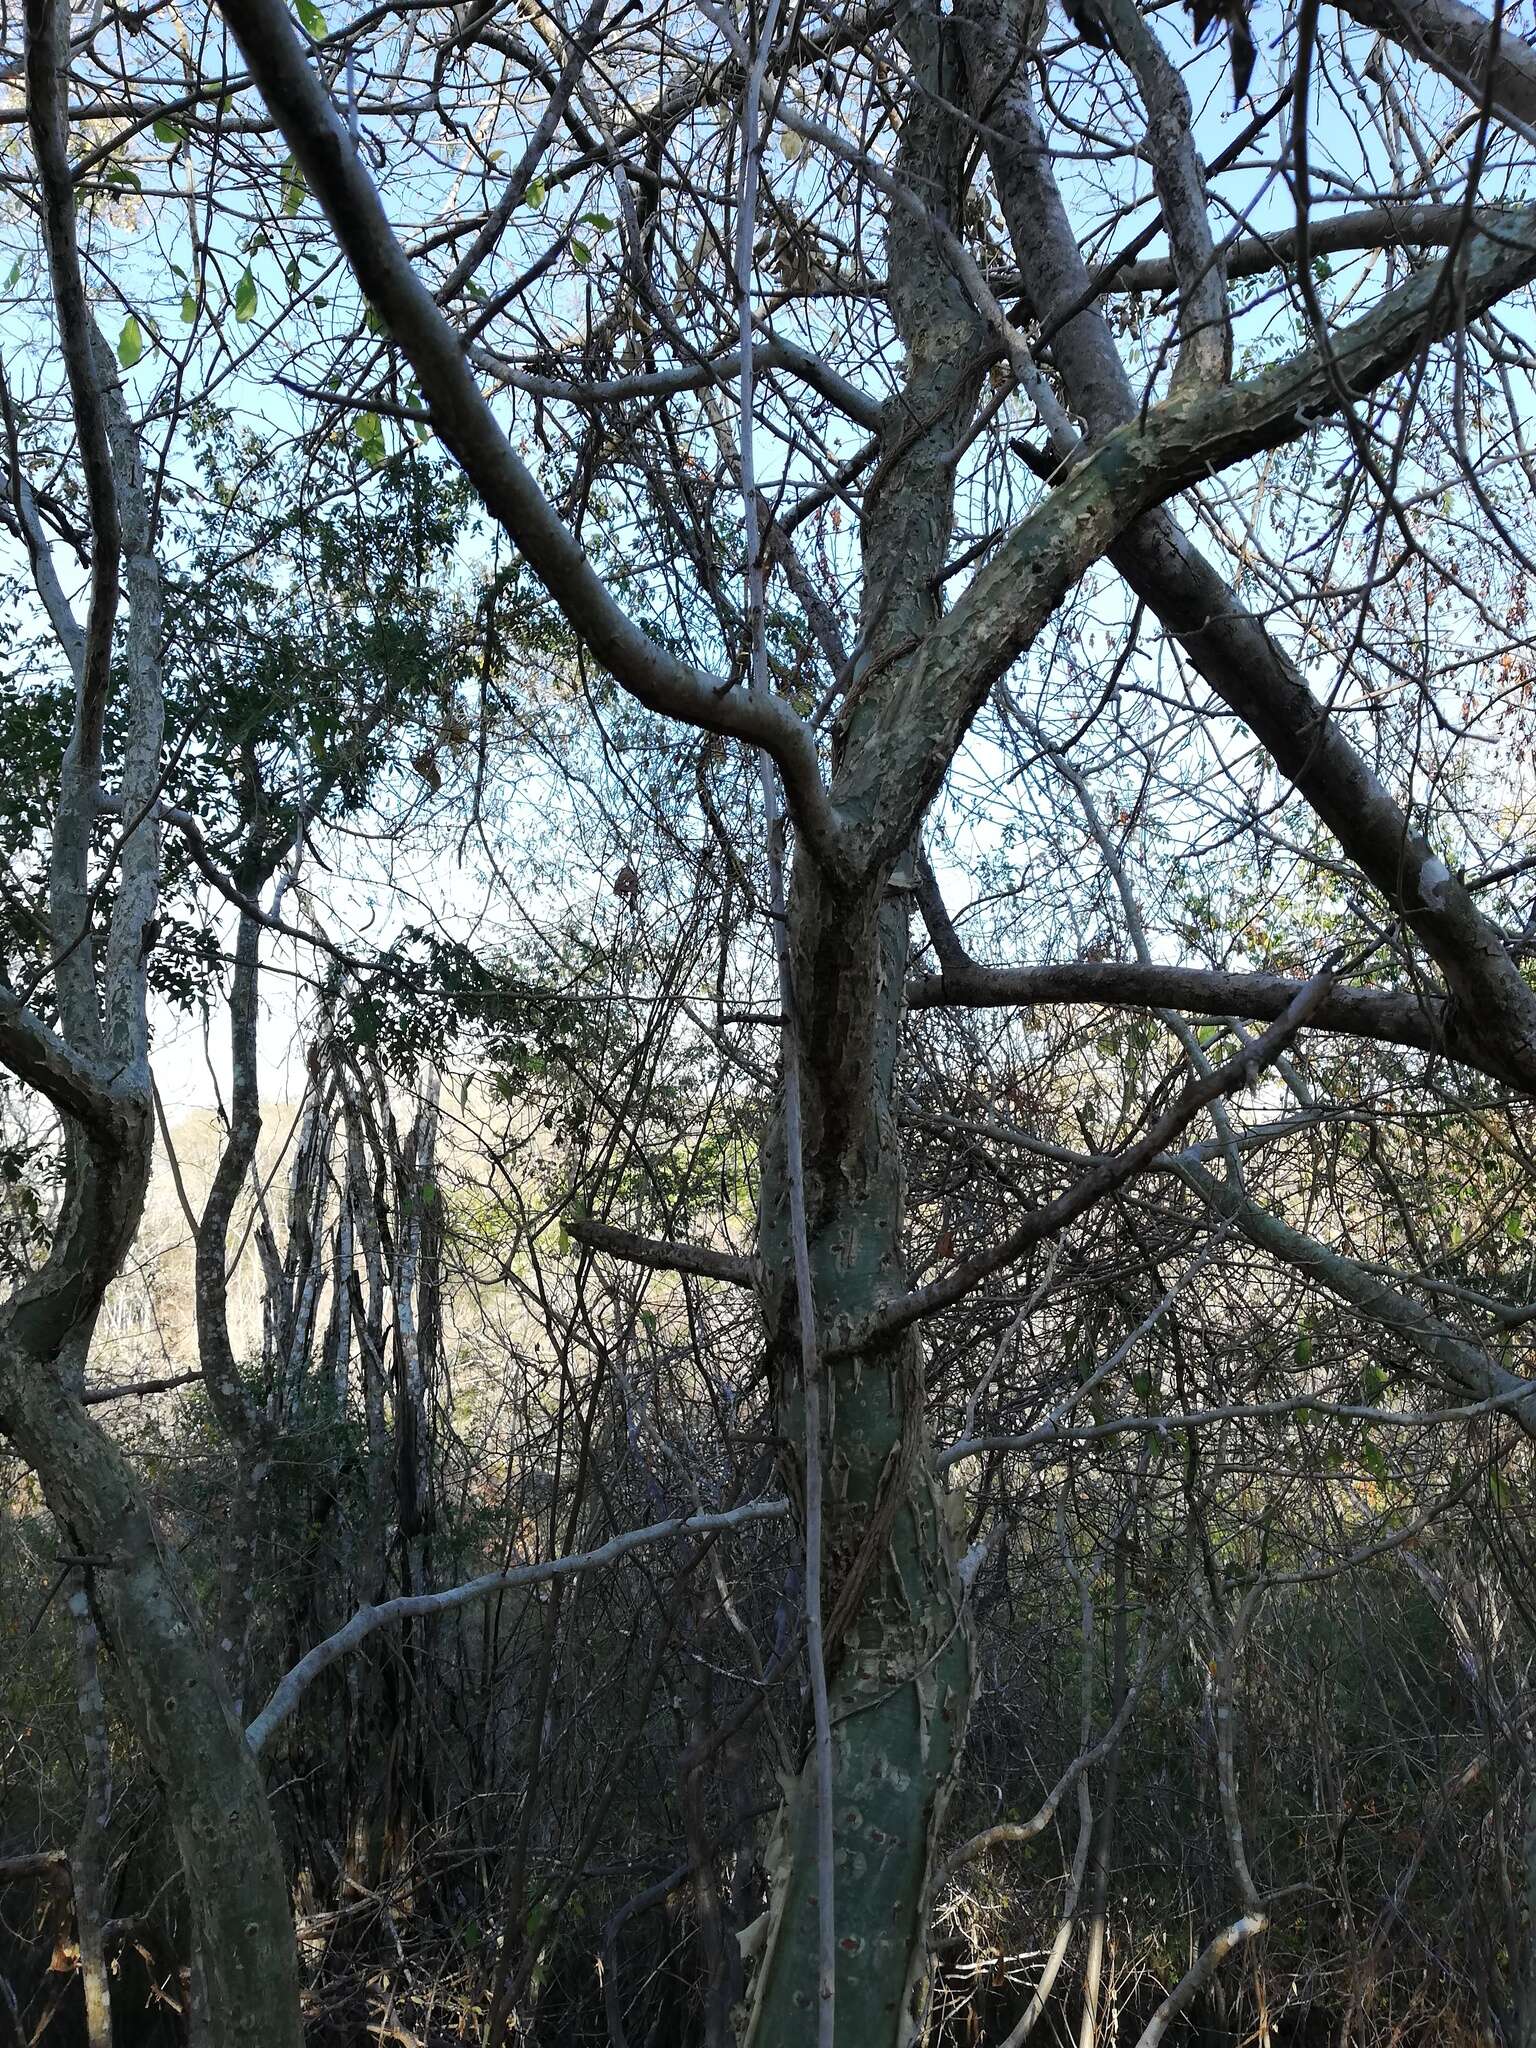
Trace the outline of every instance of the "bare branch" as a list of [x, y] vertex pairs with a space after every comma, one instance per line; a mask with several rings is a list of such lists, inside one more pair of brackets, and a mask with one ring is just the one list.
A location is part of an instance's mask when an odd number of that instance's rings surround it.
[[[982, 966], [962, 957], [946, 963], [940, 972], [916, 975], [908, 982], [907, 999], [910, 1009], [1022, 1007], [1081, 1004], [1176, 1010], [1209, 1017], [1279, 1018], [1296, 998], [1303, 983], [1285, 975], [1134, 962], [1077, 961], [1010, 968]], [[1309, 1017], [1309, 1027], [1444, 1055], [1517, 1086], [1521, 1079], [1467, 1030], [1456, 1010], [1439, 997], [1334, 984]]]
[[294, 1713], [310, 1683], [378, 1630], [412, 1618], [443, 1614], [514, 1589], [528, 1587], [598, 1569], [642, 1547], [686, 1536], [730, 1531], [787, 1516], [790, 1504], [781, 1498], [747, 1503], [729, 1511], [680, 1517], [623, 1533], [591, 1551], [494, 1572], [440, 1592], [405, 1596], [359, 1609], [347, 1623], [305, 1654], [279, 1682], [263, 1709], [246, 1728], [247, 1743], [259, 1754], [278, 1727]]
[[629, 1262], [659, 1271], [675, 1271], [718, 1280], [749, 1289], [756, 1285], [756, 1269], [752, 1260], [703, 1246], [650, 1239], [639, 1234], [588, 1218], [568, 1218], [565, 1225], [569, 1236], [577, 1242]]
[[1214, 1937], [1178, 1983], [1162, 2001], [1138, 2039], [1136, 2048], [1156, 2048], [1172, 2024], [1204, 1989], [1225, 1959], [1242, 1944], [1262, 1933], [1268, 1925], [1267, 1917], [1260, 1911], [1245, 1914]]
[[896, 1301], [839, 1346], [839, 1354], [860, 1350], [954, 1303], [1021, 1256], [1032, 1245], [1057, 1234], [1102, 1199], [1142, 1171], [1203, 1108], [1249, 1084], [1285, 1050], [1330, 987], [1332, 974], [1326, 969], [1303, 986], [1280, 1020], [1231, 1061], [1191, 1081], [1176, 1100], [1135, 1142], [1102, 1160], [1059, 1196], [1033, 1213], [996, 1245], [960, 1263], [948, 1273]]
[[81, 643], [73, 725], [63, 761], [49, 868], [49, 890], [58, 1008], [66, 1037], [87, 1050], [100, 1042], [95, 969], [85, 931], [90, 912], [87, 879], [90, 840], [98, 793], [119, 586], [120, 525], [94, 324], [81, 280], [74, 193], [68, 158], [67, 99], [67, 11], [59, 0], [28, 0], [25, 19], [28, 116], [42, 202], [43, 226], [60, 341], [69, 384], [92, 532], [92, 564], [88, 611]]
[[[1331, 216], [1308, 223], [1307, 246], [1314, 256], [1404, 248], [1428, 249], [1456, 245], [1465, 231], [1465, 207], [1460, 204], [1420, 204], [1392, 201], [1363, 210]], [[1221, 253], [1228, 280], [1246, 279], [1295, 264], [1299, 234], [1294, 227], [1234, 239]], [[1163, 292], [1177, 287], [1178, 275], [1168, 258], [1145, 258], [1127, 262], [1102, 284], [1106, 293]]]
[[1453, 1385], [1478, 1398], [1508, 1404], [1525, 1433], [1536, 1438], [1536, 1420], [1527, 1407], [1536, 1392], [1536, 1383], [1513, 1373], [1490, 1357], [1482, 1346], [1434, 1318], [1416, 1302], [1358, 1262], [1335, 1251], [1262, 1208], [1251, 1197], [1192, 1162], [1170, 1162], [1170, 1169], [1198, 1192], [1216, 1215], [1231, 1223], [1257, 1247], [1302, 1270], [1370, 1318], [1407, 1340]]
[[1493, 109], [1504, 118], [1512, 116], [1527, 134], [1536, 126], [1536, 54], [1524, 38], [1506, 24], [1500, 28], [1462, 0], [1337, 0], [1342, 11], [1426, 60], [1480, 105], [1490, 90]]
[[617, 603], [508, 440], [473, 378], [459, 338], [403, 251], [342, 120], [312, 69], [281, 0], [225, 0], [222, 7], [268, 103], [368, 297], [415, 370], [443, 441], [562, 609], [569, 623], [625, 689], [654, 711], [767, 748], [783, 774], [796, 825], [831, 877], [846, 868], [843, 830], [821, 783], [815, 740], [808, 727], [782, 699], [743, 692], [680, 661], [642, 631]]

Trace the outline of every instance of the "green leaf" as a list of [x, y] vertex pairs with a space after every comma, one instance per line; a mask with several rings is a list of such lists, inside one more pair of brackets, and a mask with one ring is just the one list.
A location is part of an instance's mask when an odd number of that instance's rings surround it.
[[22, 269], [22, 259], [18, 256], [13, 263], [2, 285], [0, 285], [0, 290], [7, 293], [14, 289], [20, 277]]
[[108, 162], [103, 168], [102, 175], [104, 182], [120, 190], [142, 192], [141, 182], [136, 172], [127, 164], [118, 162]]
[[314, 0], [296, 0], [296, 12], [301, 23], [310, 36], [316, 40], [322, 40], [328, 33], [326, 19], [323, 13]]
[[1306, 1366], [1311, 1360], [1313, 1349], [1313, 1339], [1311, 1333], [1303, 1331], [1298, 1337], [1295, 1346], [1295, 1361], [1298, 1366]]
[[181, 320], [189, 326], [195, 323], [197, 312], [197, 303], [194, 293], [189, 289], [185, 289], [181, 297], [180, 314]]
[[234, 302], [235, 319], [242, 324], [248, 323], [255, 315], [258, 301], [258, 288], [248, 265], [237, 284]]
[[386, 336], [387, 329], [381, 315], [370, 302], [365, 306], [364, 321], [365, 330], [370, 334], [376, 336]]
[[541, 208], [545, 200], [547, 189], [544, 179], [536, 175], [529, 181], [524, 194], [524, 204], [535, 209]]
[[1517, 1209], [1511, 1209], [1505, 1216], [1505, 1232], [1511, 1242], [1519, 1243], [1525, 1238], [1525, 1230], [1522, 1212]]
[[599, 212], [587, 212], [580, 216], [582, 223], [589, 225], [600, 234], [610, 231], [614, 224], [607, 216]]
[[282, 208], [285, 217], [291, 218], [300, 211], [306, 191], [306, 186], [302, 171], [291, 154], [284, 162], [281, 174]]
[[1359, 1425], [1359, 1458], [1363, 1467], [1373, 1478], [1382, 1479], [1388, 1475], [1387, 1461], [1379, 1445], [1373, 1437], [1369, 1425], [1363, 1423]]
[[131, 368], [139, 362], [143, 353], [143, 336], [138, 320], [130, 314], [122, 327], [117, 348], [118, 361], [125, 368]]
[[173, 147], [186, 140], [186, 131], [178, 123], [162, 116], [154, 121], [152, 131], [154, 138], [161, 143]]
[[353, 431], [360, 444], [363, 455], [371, 467], [380, 467], [386, 459], [387, 453], [380, 417], [374, 412], [364, 412], [355, 417]]
[[571, 246], [574, 259], [579, 266], [586, 267], [591, 259], [591, 250], [586, 244], [579, 240], [573, 239]]

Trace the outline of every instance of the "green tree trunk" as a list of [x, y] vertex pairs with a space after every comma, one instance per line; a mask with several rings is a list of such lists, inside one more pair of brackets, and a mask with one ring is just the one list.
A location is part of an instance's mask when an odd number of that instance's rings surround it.
[[[911, 2040], [925, 1966], [930, 1877], [937, 1831], [964, 1735], [971, 1689], [971, 1646], [963, 1600], [924, 1429], [922, 1345], [909, 1331], [885, 1345], [826, 1365], [824, 1438], [827, 1655], [833, 1734], [838, 2039], [874, 2046]], [[901, 1238], [904, 1176], [891, 1103], [907, 942], [906, 898], [893, 890], [853, 945], [847, 924], [802, 888], [798, 936], [797, 961], [806, 1040], [806, 1173], [811, 1262], [823, 1344], [829, 1349], [906, 1287]], [[807, 2042], [815, 2027], [818, 1926], [815, 1766], [809, 1755], [781, 1818], [770, 1856], [775, 1898], [747, 2039], [759, 2048]], [[787, 1482], [798, 1484], [802, 1441], [802, 1395], [791, 1286], [781, 1280], [769, 1299], [771, 1347]], [[782, 1141], [769, 1152], [763, 1196], [765, 1261], [775, 1276], [789, 1275]], [[832, 1086], [824, 1055], [835, 1050], [842, 1087]]]
[[[800, 1068], [808, 1244], [823, 1364], [824, 1606], [833, 1751], [837, 2039], [862, 2048], [895, 2048], [916, 2038], [925, 2001], [930, 1888], [938, 1831], [963, 1744], [973, 1682], [969, 1625], [925, 1428], [923, 1343], [914, 1330], [857, 1352], [846, 1347], [862, 1323], [908, 1290], [903, 1241], [905, 1175], [894, 1094], [903, 1025], [910, 894], [903, 861], [839, 892], [800, 850], [788, 905]], [[985, 336], [943, 253], [941, 236], [962, 205], [966, 133], [951, 112], [959, 70], [945, 22], [914, 8], [898, 18], [914, 76], [896, 172], [933, 219], [893, 203], [888, 223], [891, 309], [907, 355], [904, 387], [884, 408], [880, 486], [869, 493], [864, 518], [860, 652], [834, 734], [833, 795], [843, 814], [873, 838], [881, 834], [883, 790], [911, 769], [906, 750], [920, 744], [891, 701], [907, 650], [934, 624], [952, 527], [955, 457], [976, 402]], [[770, 1855], [774, 1901], [745, 2038], [752, 2048], [802, 2048], [816, 2030], [818, 1931], [815, 1758], [810, 1755], [784, 1808]], [[766, 1146], [760, 1230], [769, 1349], [787, 1484], [794, 1489], [802, 1468], [803, 1412], [782, 1128]]]

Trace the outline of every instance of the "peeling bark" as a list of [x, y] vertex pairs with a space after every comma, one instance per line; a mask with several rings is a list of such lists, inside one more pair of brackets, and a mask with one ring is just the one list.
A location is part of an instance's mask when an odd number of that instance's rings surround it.
[[[936, 1839], [964, 1739], [972, 1688], [970, 1628], [923, 1421], [923, 1353], [913, 1331], [827, 1364], [823, 1442], [826, 1651], [831, 1714], [839, 2040], [892, 2048], [915, 2039], [927, 1972], [927, 1934]], [[904, 1016], [910, 891], [885, 861], [860, 889], [839, 890], [802, 847], [790, 895], [789, 928], [800, 1069], [807, 1234], [819, 1331], [826, 1356], [908, 1287], [902, 1248], [904, 1166], [891, 1093]], [[864, 606], [852, 688], [837, 721], [832, 795], [845, 816], [880, 832], [880, 788], [888, 775], [909, 775], [925, 737], [903, 716], [901, 682], [908, 647], [937, 621], [936, 585], [951, 533], [954, 452], [976, 402], [985, 329], [945, 262], [938, 239], [909, 212], [891, 210], [892, 309], [908, 356], [905, 383], [882, 417], [884, 481], [868, 497], [863, 528]], [[817, 1926], [814, 1756], [808, 1756], [778, 1824], [769, 1858], [773, 1903], [745, 2038], [752, 2048], [788, 2048], [805, 2040], [815, 2018]], [[954, 54], [942, 22], [912, 10], [898, 28], [923, 87], [903, 128], [900, 174], [940, 219], [958, 211], [966, 133], [944, 102], [956, 86]], [[804, 1420], [782, 1126], [766, 1145], [760, 1226], [765, 1317], [787, 1488], [798, 1488]]]

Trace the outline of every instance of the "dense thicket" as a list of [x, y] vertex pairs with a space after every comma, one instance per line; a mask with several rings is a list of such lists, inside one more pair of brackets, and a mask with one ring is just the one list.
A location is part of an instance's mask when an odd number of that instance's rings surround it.
[[1433, 0], [1139, 8], [1135, 0], [901, 0], [893, 7], [517, 0], [335, 12], [265, 0], [85, 11], [32, 0], [8, 33], [0, 400], [5, 619], [0, 853], [0, 2043], [595, 2043], [757, 2048], [1536, 2043], [1535, 1430], [1532, 513], [1535, 56], [1517, 15]]

